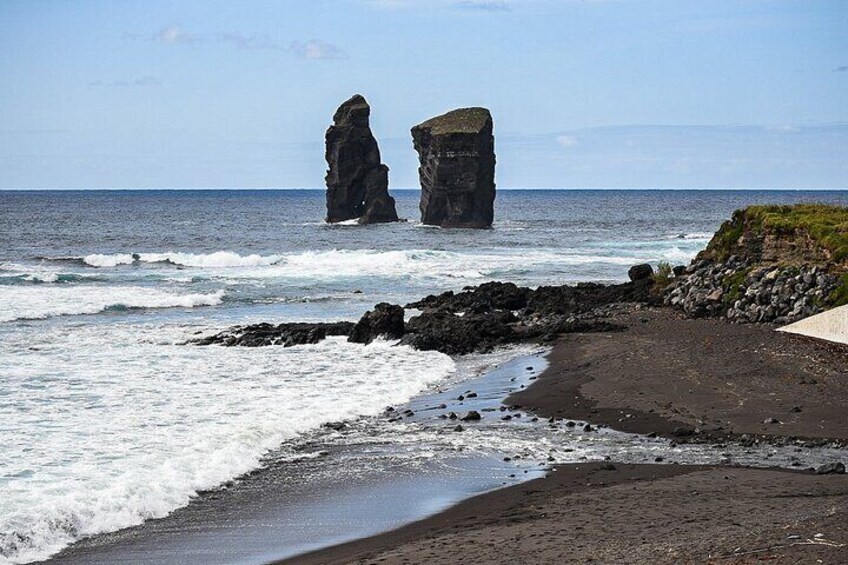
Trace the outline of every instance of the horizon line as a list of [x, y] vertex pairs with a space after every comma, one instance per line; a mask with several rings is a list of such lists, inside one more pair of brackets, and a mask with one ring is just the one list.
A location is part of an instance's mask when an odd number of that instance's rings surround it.
[[[50, 192], [80, 192], [89, 191], [94, 192], [117, 191], [139, 192], [144, 191], [183, 191], [187, 192], [196, 191], [298, 191], [325, 192], [327, 188], [309, 187], [0, 187], [0, 192]], [[498, 188], [497, 191], [647, 191], [823, 191], [848, 191], [847, 187], [692, 187], [540, 187], [528, 188], [514, 187]], [[403, 187], [390, 189], [390, 192], [420, 192], [420, 188]]]

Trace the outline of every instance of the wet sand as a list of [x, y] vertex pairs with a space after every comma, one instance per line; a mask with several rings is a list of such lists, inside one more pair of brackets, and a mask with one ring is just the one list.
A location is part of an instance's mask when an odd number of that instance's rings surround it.
[[[541, 415], [584, 419], [609, 425], [622, 431], [671, 435], [676, 427], [698, 428], [711, 435], [739, 434], [848, 440], [848, 347], [775, 331], [771, 325], [734, 324], [714, 319], [687, 319], [671, 309], [629, 309], [612, 318], [627, 329], [621, 332], [563, 335], [551, 353], [549, 369], [533, 387], [510, 398], [514, 402], [531, 407]], [[764, 423], [772, 418], [779, 423]]]
[[[848, 563], [848, 475], [818, 475], [805, 471], [668, 465], [589, 464], [560, 466], [547, 477], [475, 497], [433, 517], [384, 534], [306, 554], [280, 563], [755, 563]], [[667, 309], [624, 310], [614, 318], [627, 329], [617, 333], [564, 335], [549, 356], [550, 367], [531, 387], [509, 399], [541, 415], [589, 420], [625, 431], [673, 436], [678, 428], [699, 429], [696, 438], [789, 437], [808, 438], [800, 443], [848, 439], [848, 348], [775, 332], [769, 326], [735, 325], [719, 320], [688, 320]]]

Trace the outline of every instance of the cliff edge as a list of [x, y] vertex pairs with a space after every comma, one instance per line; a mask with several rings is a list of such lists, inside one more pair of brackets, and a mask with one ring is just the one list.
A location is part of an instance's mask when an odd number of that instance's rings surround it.
[[737, 211], [720, 227], [704, 250], [684, 269], [679, 269], [664, 289], [664, 303], [683, 309], [689, 317], [723, 316], [738, 322], [772, 322], [780, 324], [791, 323], [836, 306], [848, 304], [848, 207], [818, 204], [751, 206]]

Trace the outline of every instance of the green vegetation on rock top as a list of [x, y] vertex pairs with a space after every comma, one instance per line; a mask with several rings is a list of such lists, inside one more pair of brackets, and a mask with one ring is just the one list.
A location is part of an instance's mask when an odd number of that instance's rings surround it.
[[748, 218], [759, 222], [763, 227], [787, 235], [802, 231], [806, 232], [820, 245], [831, 252], [834, 261], [841, 261], [848, 258], [848, 207], [819, 204], [800, 204], [791, 205], [752, 206], [746, 209]]
[[430, 129], [432, 134], [461, 133], [476, 133], [482, 130], [491, 119], [491, 115], [488, 109], [480, 107], [472, 107], [470, 108], [463, 108], [454, 110], [447, 113], [430, 119], [416, 126], [416, 128], [426, 128]]
[[756, 205], [734, 212], [733, 217], [730, 221], [723, 224], [708, 246], [708, 251], [722, 260], [737, 252], [739, 240], [743, 235], [769, 232], [781, 235], [807, 234], [820, 248], [828, 251], [833, 262], [840, 263], [848, 259], [848, 207], [822, 204], [798, 204], [794, 205]]

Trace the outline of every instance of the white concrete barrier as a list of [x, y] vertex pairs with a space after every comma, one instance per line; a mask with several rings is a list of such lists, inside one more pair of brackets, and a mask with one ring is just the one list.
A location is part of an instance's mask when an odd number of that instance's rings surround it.
[[802, 335], [844, 344], [848, 344], [848, 304], [815, 315], [778, 329], [778, 331]]

